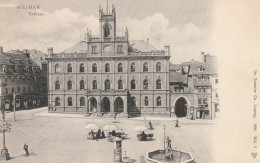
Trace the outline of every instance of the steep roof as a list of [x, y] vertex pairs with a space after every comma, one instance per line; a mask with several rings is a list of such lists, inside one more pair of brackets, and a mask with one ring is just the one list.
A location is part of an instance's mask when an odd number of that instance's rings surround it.
[[67, 53], [87, 53], [88, 47], [87, 46], [87, 42], [85, 41], [80, 41], [80, 42], [73, 46], [69, 48], [64, 51], [65, 55]]
[[159, 50], [155, 48], [155, 47], [148, 43], [142, 40], [130, 40], [129, 42], [130, 46], [134, 49], [135, 52], [146, 52], [157, 51]]
[[28, 56], [24, 55], [26, 54], [18, 53], [5, 52], [0, 54], [0, 64], [9, 65], [21, 65], [30, 66], [35, 65], [31, 62], [26, 62], [29, 60]]
[[182, 75], [182, 72], [176, 72], [170, 71], [170, 82], [171, 82], [186, 83], [187, 79], [187, 75]]

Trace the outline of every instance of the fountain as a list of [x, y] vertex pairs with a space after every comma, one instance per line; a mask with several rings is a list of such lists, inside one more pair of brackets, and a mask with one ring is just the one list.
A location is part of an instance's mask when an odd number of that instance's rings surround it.
[[173, 158], [172, 160], [169, 156], [168, 158], [167, 154], [166, 150], [157, 150], [151, 151], [147, 153], [147, 162], [150, 163], [195, 163], [195, 159], [193, 158], [192, 157], [190, 153], [178, 150], [179, 149], [171, 149], [172, 151]]

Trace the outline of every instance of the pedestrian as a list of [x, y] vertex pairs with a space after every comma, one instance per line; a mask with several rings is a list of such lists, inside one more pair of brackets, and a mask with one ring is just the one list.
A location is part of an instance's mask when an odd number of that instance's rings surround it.
[[29, 146], [24, 143], [24, 149], [23, 147], [24, 151], [25, 149], [26, 155], [29, 155], [28, 147]]
[[175, 125], [175, 127], [179, 127], [178, 123], [179, 123], [178, 119], [177, 118]]
[[102, 133], [102, 138], [105, 138], [105, 134], [103, 130]]
[[96, 136], [96, 139], [99, 139], [100, 138], [101, 130], [99, 128]]

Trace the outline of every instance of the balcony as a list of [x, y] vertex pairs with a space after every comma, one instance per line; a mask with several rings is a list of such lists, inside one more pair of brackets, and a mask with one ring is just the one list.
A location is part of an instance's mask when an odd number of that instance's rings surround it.
[[103, 90], [97, 89], [99, 90], [86, 90], [86, 94], [89, 95], [111, 95], [126, 96], [127, 94], [127, 90], [111, 90], [113, 89], [109, 90]]

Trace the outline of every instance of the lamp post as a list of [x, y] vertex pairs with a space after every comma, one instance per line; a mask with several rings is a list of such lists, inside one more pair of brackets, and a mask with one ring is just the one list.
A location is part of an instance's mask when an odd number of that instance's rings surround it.
[[1, 110], [2, 114], [2, 125], [0, 125], [0, 133], [3, 133], [3, 149], [1, 151], [1, 160], [9, 160], [10, 158], [10, 154], [9, 156], [8, 150], [5, 145], [5, 132], [10, 132], [11, 126], [11, 124], [5, 121], [5, 117], [4, 108], [3, 106]]
[[14, 122], [16, 122], [15, 112], [16, 110], [16, 96], [21, 94], [19, 93], [21, 92], [17, 92], [15, 93], [14, 91], [13, 96], [13, 108], [14, 118]]
[[163, 127], [164, 131], [164, 150], [165, 148], [165, 131], [166, 127], [164, 123]]

